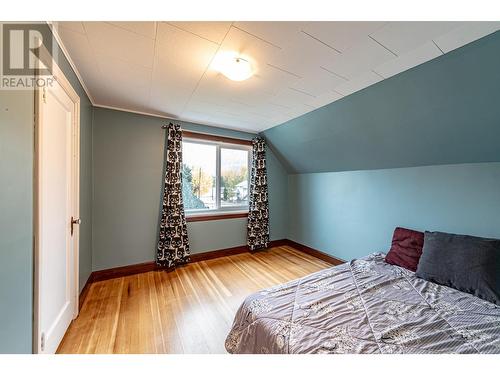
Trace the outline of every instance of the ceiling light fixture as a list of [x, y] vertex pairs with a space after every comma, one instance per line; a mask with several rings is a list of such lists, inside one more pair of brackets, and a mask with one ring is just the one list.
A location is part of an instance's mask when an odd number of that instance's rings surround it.
[[213, 69], [217, 70], [228, 78], [234, 81], [242, 81], [247, 79], [251, 77], [253, 73], [252, 67], [248, 59], [238, 55], [233, 52], [223, 52], [217, 54], [212, 64]]

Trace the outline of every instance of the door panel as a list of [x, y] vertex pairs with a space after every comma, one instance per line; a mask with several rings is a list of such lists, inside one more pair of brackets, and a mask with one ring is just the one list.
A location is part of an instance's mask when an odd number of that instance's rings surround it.
[[52, 88], [47, 88], [43, 94], [39, 106], [40, 115], [38, 144], [39, 150], [39, 167], [38, 171], [39, 185], [39, 240], [39, 280], [38, 295], [39, 353], [54, 353], [71, 321], [76, 308], [75, 287], [75, 250], [70, 232], [71, 218], [74, 214], [74, 150], [74, 130], [75, 104], [62, 87], [56, 82]]

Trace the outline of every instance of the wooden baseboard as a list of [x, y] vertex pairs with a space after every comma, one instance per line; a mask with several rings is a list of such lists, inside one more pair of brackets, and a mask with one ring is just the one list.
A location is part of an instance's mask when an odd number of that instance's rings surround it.
[[[80, 299], [84, 301], [84, 291], [86, 294], [88, 285], [94, 282], [100, 281], [158, 270], [161, 270], [154, 261], [96, 271], [92, 272], [86, 285], [82, 291]], [[336, 265], [346, 262], [338, 258], [288, 239], [277, 240], [271, 241], [269, 247], [289, 246], [303, 252], [332, 264]], [[249, 252], [248, 246], [238, 246], [234, 247], [206, 252], [191, 255], [191, 262], [197, 262]]]
[[281, 240], [276, 240], [270, 241], [269, 248], [283, 246], [290, 246], [289, 240], [287, 239], [279, 239]]
[[159, 269], [154, 261], [149, 261], [151, 262], [147, 262], [136, 264], [107, 269], [92, 272], [90, 279], [91, 279], [91, 282], [101, 281], [121, 277], [142, 273], [153, 271]]
[[345, 260], [335, 257], [323, 252], [299, 243], [292, 240], [285, 239], [286, 245], [290, 246], [298, 250], [315, 257], [329, 263], [333, 265], [338, 265], [346, 262]]

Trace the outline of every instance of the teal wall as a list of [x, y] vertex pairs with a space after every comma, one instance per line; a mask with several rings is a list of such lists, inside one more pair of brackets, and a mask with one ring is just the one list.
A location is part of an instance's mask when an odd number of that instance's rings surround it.
[[346, 260], [365, 255], [375, 251], [388, 251], [394, 227], [400, 226], [422, 230], [434, 230], [500, 238], [500, 163], [463, 164], [378, 170], [290, 175], [289, 180], [290, 224], [289, 238]]
[[305, 173], [376, 169], [429, 165], [500, 161], [500, 31], [492, 34], [430, 61], [264, 132], [269, 143], [278, 151], [278, 155], [291, 173]]
[[0, 171], [1, 176], [0, 191], [0, 346], [0, 353], [30, 353], [32, 349], [32, 331], [33, 257], [32, 242], [33, 228], [32, 224], [33, 218], [33, 116], [34, 110], [33, 103], [34, 97], [31, 91], [0, 91]]
[[[273, 150], [268, 147], [266, 157], [266, 163], [268, 178], [269, 211], [270, 213], [270, 234], [271, 240], [286, 239], [288, 234], [289, 214], [288, 177], [288, 173], [280, 161], [276, 156]], [[246, 235], [246, 224], [245, 226], [245, 237]]]
[[[161, 118], [99, 108], [95, 108], [93, 124], [93, 156], [94, 186], [93, 215], [93, 269], [97, 270], [154, 260], [155, 254], [162, 182], [162, 175], [165, 132], [160, 126], [169, 121]], [[192, 253], [196, 253], [243, 245], [246, 241], [246, 219], [229, 219], [227, 220], [187, 223]], [[281, 239], [286, 237], [287, 227], [286, 201], [287, 175], [276, 157], [269, 150], [268, 155], [271, 232], [271, 239]], [[177, 121], [185, 129], [193, 131], [245, 139], [251, 139], [254, 135], [246, 133], [185, 122]]]
[[496, 32], [456, 50], [283, 124], [265, 131], [264, 135], [290, 173], [288, 190], [289, 214], [288, 238], [345, 259], [351, 259], [376, 251], [389, 250], [392, 232], [397, 225], [423, 230], [437, 230], [496, 237], [500, 237], [500, 104], [500, 32]]
[[[2, 177], [0, 187], [0, 261], [0, 353], [32, 353], [33, 278], [33, 250], [32, 246], [33, 226], [33, 137], [34, 91], [0, 91], [0, 173]], [[80, 111], [81, 141], [80, 213], [83, 221], [80, 230], [80, 290], [84, 285], [91, 271], [91, 261], [92, 227], [91, 221], [92, 175], [91, 171], [92, 149], [92, 108], [91, 103], [68, 62], [56, 44], [54, 58], [82, 100]], [[52, 37], [50, 29], [46, 25], [43, 34], [45, 39]]]

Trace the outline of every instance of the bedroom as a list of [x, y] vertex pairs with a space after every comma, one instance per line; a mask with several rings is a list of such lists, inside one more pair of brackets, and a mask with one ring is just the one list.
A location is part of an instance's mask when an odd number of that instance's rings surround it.
[[239, 14], [200, 16], [201, 9], [174, 15], [170, 10], [147, 15], [107, 10], [98, 16], [88, 12], [41, 15], [14, 11], [1, 22], [2, 62], [0, 98], [2, 181], [0, 353], [33, 354], [300, 354], [500, 354], [500, 24], [496, 6], [478, 6], [486, 14], [434, 13], [432, 18], [400, 12], [364, 14], [354, 7], [341, 18], [330, 9], [280, 16], [269, 10], [266, 16]]

